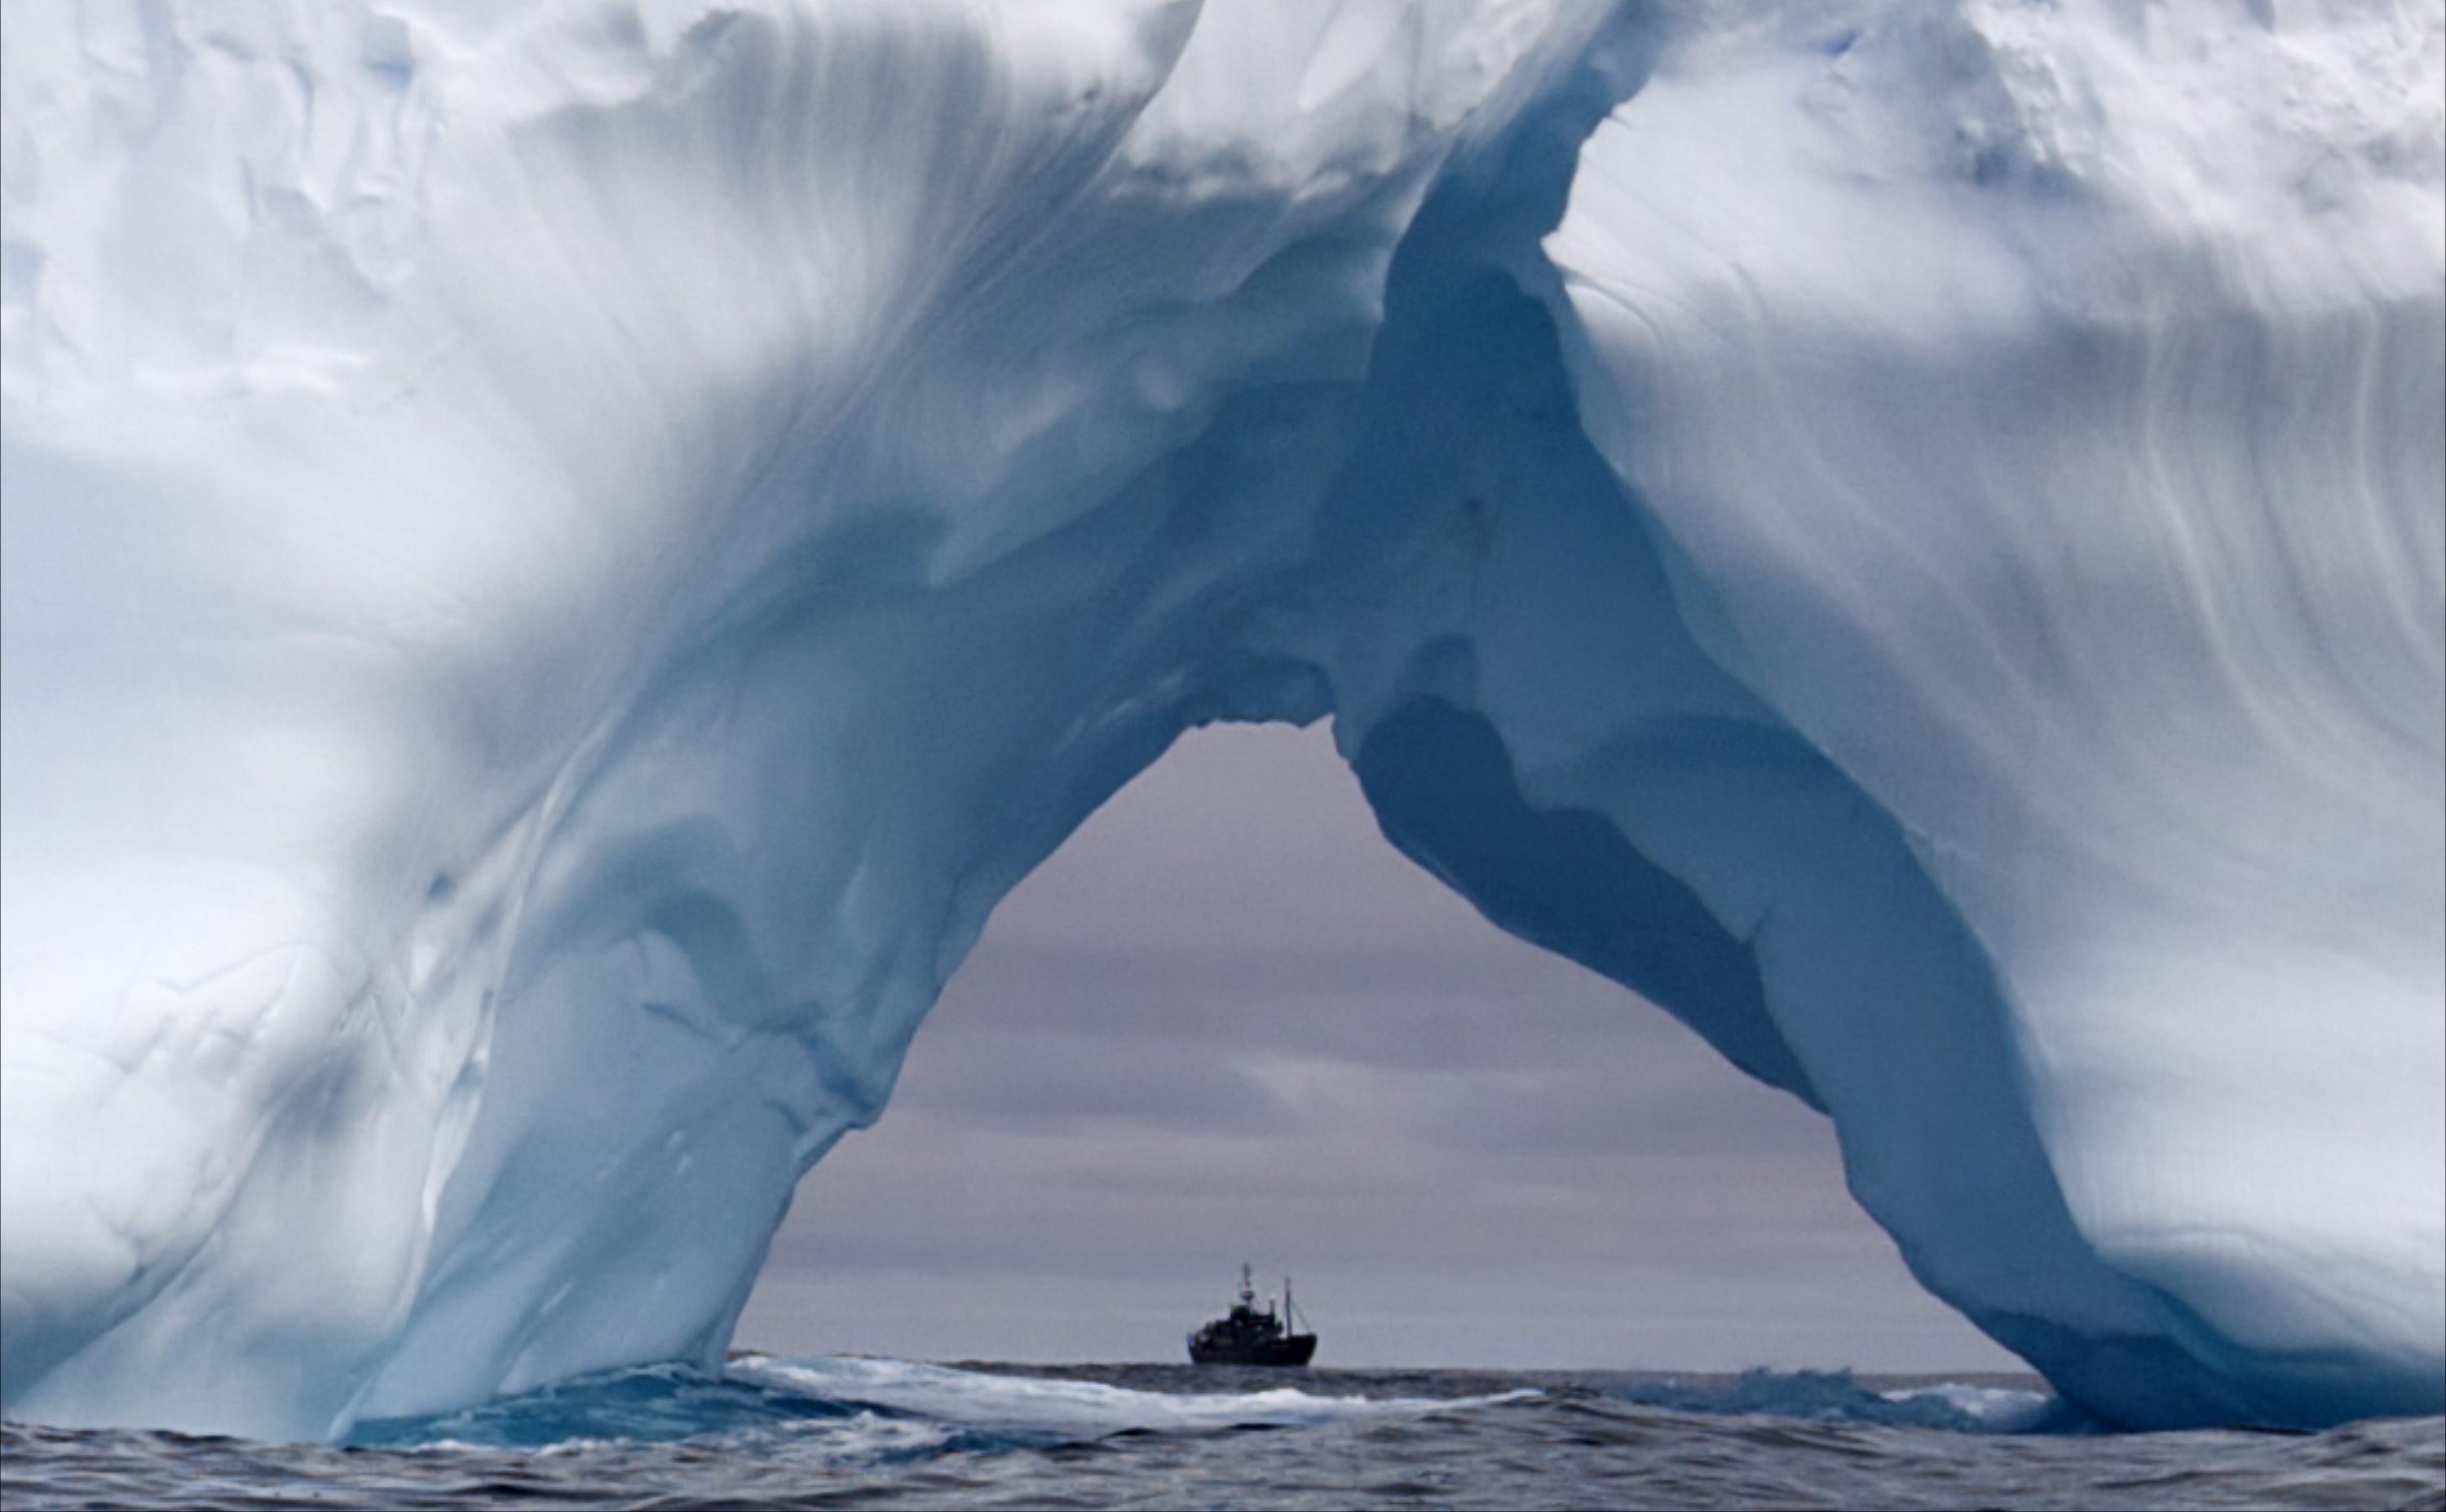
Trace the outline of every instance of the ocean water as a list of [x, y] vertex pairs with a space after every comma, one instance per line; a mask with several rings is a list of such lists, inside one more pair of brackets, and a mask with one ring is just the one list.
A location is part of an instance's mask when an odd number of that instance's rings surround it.
[[442, 1416], [366, 1424], [347, 1447], [286, 1446], [164, 1433], [0, 1425], [0, 1499], [9, 1507], [439, 1507], [1249, 1508], [1280, 1509], [1662, 1507], [2446, 1508], [2446, 1418], [2378, 1420], [2314, 1435], [2218, 1430], [2146, 1435], [2100, 1433], [2077, 1422], [2032, 1380], [1861, 1377], [1814, 1373], [1683, 1377], [1642, 1373], [1312, 1370], [1297, 1372], [1147, 1365], [1059, 1368], [743, 1355], [718, 1377], [673, 1366], [616, 1372]]

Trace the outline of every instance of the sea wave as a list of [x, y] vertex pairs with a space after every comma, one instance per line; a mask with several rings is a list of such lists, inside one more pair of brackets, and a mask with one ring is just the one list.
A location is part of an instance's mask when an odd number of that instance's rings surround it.
[[1084, 1380], [1021, 1375], [872, 1356], [789, 1358], [752, 1354], [735, 1358], [721, 1376], [673, 1363], [600, 1372], [448, 1413], [362, 1422], [348, 1438], [355, 1447], [448, 1451], [461, 1449], [562, 1452], [611, 1443], [663, 1443], [708, 1434], [788, 1435], [800, 1453], [831, 1445], [836, 1460], [884, 1463], [955, 1451], [1044, 1447], [1121, 1433], [1209, 1433], [1242, 1428], [1303, 1427], [1356, 1418], [1413, 1417], [1540, 1397], [1545, 1391], [1532, 1386], [1472, 1395], [1380, 1396], [1313, 1392], [1290, 1387], [1248, 1391], [1155, 1391]]
[[1537, 1397], [1544, 1392], [1535, 1387], [1458, 1397], [1319, 1394], [1290, 1387], [1243, 1391], [1150, 1391], [1089, 1380], [1025, 1376], [876, 1357], [838, 1356], [802, 1361], [753, 1355], [732, 1363], [729, 1377], [835, 1400], [1008, 1431], [1098, 1435], [1124, 1431], [1210, 1431], [1247, 1427], [1295, 1427], [1350, 1418], [1420, 1415]]
[[1691, 1412], [1764, 1414], [1816, 1421], [1913, 1427], [1970, 1432], [2007, 1433], [2085, 1431], [2094, 1426], [2048, 1391], [1947, 1380], [1877, 1389], [1842, 1371], [1781, 1372], [1757, 1369], [1735, 1376], [1596, 1376], [1591, 1387], [1619, 1400]]
[[460, 1509], [472, 1505], [620, 1507], [1114, 1508], [1186, 1504], [1329, 1512], [1432, 1505], [1518, 1507], [1567, 1505], [2248, 1508], [2293, 1506], [2446, 1507], [2446, 1419], [2375, 1420], [2311, 1436], [2224, 1430], [2066, 1437], [2053, 1398], [1999, 1379], [1893, 1378], [1809, 1372], [1715, 1376], [1618, 1372], [1198, 1369], [1183, 1366], [951, 1366], [864, 1357], [797, 1359], [749, 1355], [717, 1374], [671, 1365], [605, 1372], [457, 1412], [363, 1424], [348, 1446], [279, 1445], [158, 1432], [0, 1424], [0, 1475], [9, 1511], [107, 1505], [213, 1508], [331, 1505]]

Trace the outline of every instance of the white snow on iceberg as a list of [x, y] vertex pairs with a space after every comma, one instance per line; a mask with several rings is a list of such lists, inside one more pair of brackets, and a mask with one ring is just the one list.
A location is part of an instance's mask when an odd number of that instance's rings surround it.
[[2446, 189], [2445, 19], [2209, 4], [1626, 8], [1553, 3], [722, 5], [43, 7], [7, 9], [0, 785], [0, 1400], [18, 1416], [315, 1436], [642, 1359], [717, 1360], [798, 1174], [881, 1107], [907, 1040], [999, 896], [1190, 724], [1329, 715], [1389, 837], [1505, 926], [1628, 983], [1835, 1120], [1853, 1189], [1925, 1282], [2096, 1412], [2124, 1423], [2305, 1422], [2446, 1408]]

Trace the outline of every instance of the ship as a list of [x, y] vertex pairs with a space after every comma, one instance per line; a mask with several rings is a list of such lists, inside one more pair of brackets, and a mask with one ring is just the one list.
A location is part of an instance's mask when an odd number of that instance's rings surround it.
[[1244, 1263], [1237, 1300], [1225, 1317], [1209, 1321], [1187, 1339], [1193, 1364], [1304, 1367], [1309, 1362], [1319, 1341], [1314, 1332], [1290, 1332], [1296, 1319], [1289, 1277], [1285, 1280], [1282, 1316], [1277, 1316], [1270, 1300], [1259, 1311], [1249, 1266]]

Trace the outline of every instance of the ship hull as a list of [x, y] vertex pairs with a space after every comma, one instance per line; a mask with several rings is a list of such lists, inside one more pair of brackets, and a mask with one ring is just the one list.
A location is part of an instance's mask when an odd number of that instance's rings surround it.
[[1306, 1367], [1316, 1350], [1316, 1335], [1295, 1335], [1272, 1340], [1227, 1340], [1211, 1342], [1192, 1340], [1189, 1352], [1193, 1364], [1284, 1367]]

